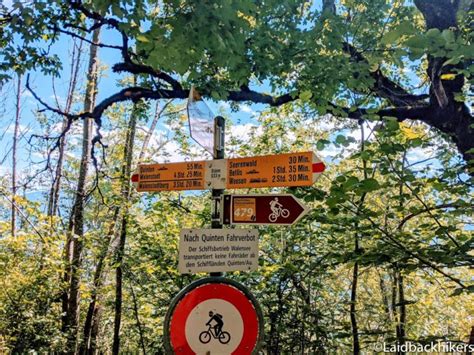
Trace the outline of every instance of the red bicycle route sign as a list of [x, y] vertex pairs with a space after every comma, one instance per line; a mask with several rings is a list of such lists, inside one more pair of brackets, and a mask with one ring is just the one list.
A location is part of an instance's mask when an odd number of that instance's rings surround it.
[[263, 320], [260, 308], [256, 300], [244, 286], [234, 281], [219, 277], [213, 277], [198, 280], [184, 288], [173, 300], [165, 319], [164, 332], [166, 350], [170, 353], [189, 355], [194, 354], [256, 354], [263, 335]]
[[259, 195], [224, 195], [223, 212], [223, 224], [277, 225], [290, 225], [294, 224], [302, 218], [309, 210], [305, 205], [300, 202], [297, 198], [290, 194], [261, 194]]

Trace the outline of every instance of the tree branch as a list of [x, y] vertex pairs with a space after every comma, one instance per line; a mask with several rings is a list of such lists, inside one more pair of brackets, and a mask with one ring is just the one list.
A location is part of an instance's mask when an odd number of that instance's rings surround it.
[[115, 19], [105, 17], [96, 12], [91, 11], [82, 5], [82, 1], [78, 0], [73, 0], [69, 1], [69, 5], [74, 9], [78, 10], [84, 14], [87, 18], [95, 20], [96, 22], [92, 28], [94, 29], [103, 25], [106, 24], [115, 29], [121, 34], [122, 40], [122, 44], [121, 48], [123, 60], [127, 62], [131, 61], [129, 52], [128, 51], [128, 37], [125, 33], [120, 27], [120, 22]]
[[[415, 95], [411, 94], [398, 84], [385, 76], [379, 68], [375, 71], [370, 73], [370, 75], [375, 81], [373, 88], [373, 90], [377, 95], [390, 101], [393, 105], [400, 106], [420, 104], [425, 99], [429, 98], [429, 94], [421, 95]], [[367, 60], [352, 44], [345, 42], [343, 45], [343, 50], [351, 56], [351, 58], [357, 62], [369, 64]]]
[[421, 214], [429, 212], [435, 210], [449, 208], [473, 208], [474, 206], [470, 205], [466, 206], [464, 206], [454, 203], [449, 203], [445, 204], [442, 204], [435, 206], [425, 208], [416, 212], [410, 214], [404, 217], [399, 224], [397, 228], [399, 230], [403, 227], [406, 222], [407, 222], [411, 219]]
[[77, 38], [91, 45], [93, 45], [102, 48], [107, 48], [120, 50], [124, 49], [120, 46], [103, 44], [104, 43], [94, 43], [93, 41], [86, 39], [88, 38], [83, 37], [72, 31], [67, 30], [59, 28], [59, 27], [55, 25], [53, 26], [48, 26], [48, 28], [54, 31], [62, 33], [70, 36], [74, 38]]
[[329, 103], [329, 106], [332, 108], [331, 113], [335, 115], [341, 117], [344, 112], [345, 118], [349, 118], [359, 120], [364, 118], [364, 116], [375, 115], [379, 116], [380, 118], [385, 117], [395, 117], [399, 121], [403, 121], [407, 119], [415, 120], [419, 120], [425, 122], [430, 118], [425, 116], [429, 112], [430, 108], [428, 105], [422, 106], [411, 106], [393, 107], [380, 109], [375, 111], [366, 108], [362, 108], [352, 111], [348, 108], [335, 105], [336, 104]]
[[155, 69], [149, 66], [144, 65], [135, 63], [130, 61], [128, 62], [118, 63], [113, 66], [112, 70], [117, 73], [122, 72], [127, 72], [133, 74], [148, 74], [152, 76], [162, 80], [171, 85], [172, 89], [177, 90], [182, 90], [182, 87], [180, 83], [169, 75], [161, 71]]
[[425, 19], [427, 28], [438, 28], [441, 30], [456, 26], [456, 15], [460, 0], [435, 0], [437, 1], [429, 0], [415, 0], [414, 3]]

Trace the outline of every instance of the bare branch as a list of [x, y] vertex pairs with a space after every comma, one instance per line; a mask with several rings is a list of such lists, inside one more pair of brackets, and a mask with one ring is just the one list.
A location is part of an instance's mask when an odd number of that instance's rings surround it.
[[92, 41], [72, 31], [62, 29], [55, 25], [56, 26], [50, 26], [49, 28], [54, 31], [71, 36], [71, 37], [79, 39], [91, 45], [93, 45], [102, 48], [116, 49], [122, 51], [124, 47], [115, 45], [109, 45], [101, 43], [95, 43]]
[[40, 238], [42, 242], [45, 242], [45, 240], [43, 236], [36, 227], [34, 223], [32, 223], [29, 219], [18, 206], [13, 200], [9, 198], [7, 194], [6, 194], [2, 191], [0, 191], [0, 193], [18, 212], [32, 228], [35, 232]]
[[134, 63], [130, 62], [118, 63], [113, 66], [112, 70], [115, 72], [127, 72], [133, 74], [149, 74], [155, 77], [160, 79], [171, 85], [174, 90], [182, 90], [182, 87], [180, 83], [169, 75], [161, 71], [155, 69], [149, 66]]

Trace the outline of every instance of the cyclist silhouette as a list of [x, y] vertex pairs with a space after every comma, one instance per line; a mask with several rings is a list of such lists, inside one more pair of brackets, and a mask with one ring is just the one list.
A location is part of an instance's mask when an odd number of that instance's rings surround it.
[[217, 313], [215, 315], [211, 310], [209, 313], [210, 320], [206, 323], [207, 326], [211, 326], [211, 322], [215, 321], [215, 325], [213, 327], [216, 335], [218, 338], [222, 330], [223, 324], [222, 315]]
[[222, 331], [223, 324], [223, 315], [209, 311], [209, 316], [210, 318], [206, 324], [209, 328], [206, 330], [201, 332], [199, 336], [200, 343], [206, 344], [210, 342], [212, 338], [217, 339], [221, 344], [225, 344], [229, 343], [231, 339], [231, 335], [226, 331]]
[[273, 223], [274, 222], [276, 222], [279, 217], [285, 218], [289, 217], [290, 213], [291, 212], [287, 209], [285, 207], [284, 209], [282, 204], [278, 202], [278, 197], [275, 197], [269, 204], [272, 212], [269, 216], [269, 221]]
[[270, 207], [273, 213], [278, 216], [280, 215], [280, 210], [282, 209], [283, 205], [278, 202], [278, 198], [276, 196], [270, 203]]

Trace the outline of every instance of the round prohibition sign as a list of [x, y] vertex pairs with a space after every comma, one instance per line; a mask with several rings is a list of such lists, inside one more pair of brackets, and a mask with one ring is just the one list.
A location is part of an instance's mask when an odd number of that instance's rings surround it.
[[242, 355], [251, 354], [257, 354], [263, 335], [263, 317], [259, 304], [251, 293], [242, 285], [234, 281], [221, 277], [210, 277], [195, 281], [183, 289], [172, 301], [165, 318], [164, 331], [164, 344], [168, 354], [200, 354], [211, 353]]

